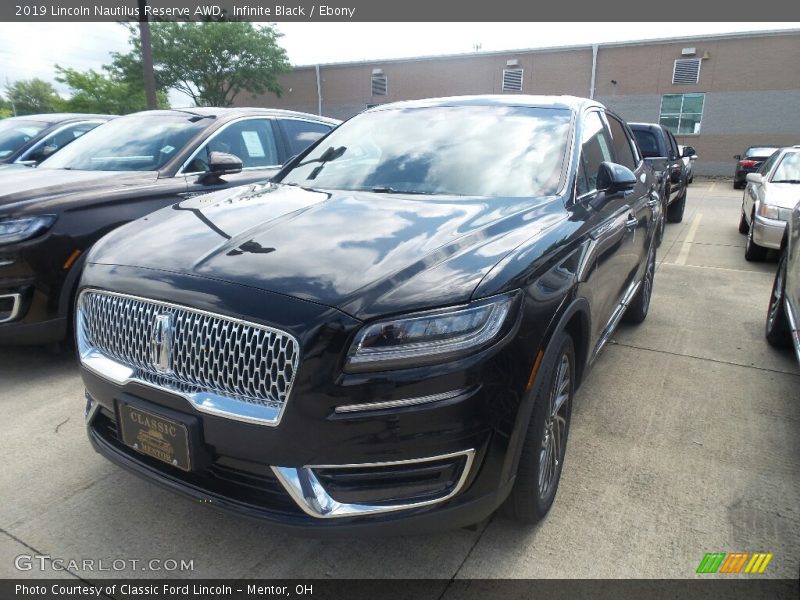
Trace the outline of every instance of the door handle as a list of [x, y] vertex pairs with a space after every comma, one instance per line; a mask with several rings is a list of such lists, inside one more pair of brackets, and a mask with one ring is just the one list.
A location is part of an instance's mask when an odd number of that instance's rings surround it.
[[629, 216], [625, 224], [626, 228], [631, 229], [633, 229], [637, 227], [639, 222], [637, 218], [635, 216], [629, 215]]
[[654, 208], [657, 206], [658, 202], [658, 198], [655, 198], [651, 196], [646, 203], [649, 208]]

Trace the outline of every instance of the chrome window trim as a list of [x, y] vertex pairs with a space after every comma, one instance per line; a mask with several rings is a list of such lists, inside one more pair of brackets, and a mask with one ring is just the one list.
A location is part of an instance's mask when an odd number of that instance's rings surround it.
[[90, 293], [104, 294], [192, 312], [214, 318], [226, 320], [249, 327], [254, 327], [289, 338], [297, 347], [297, 363], [295, 367], [295, 373], [301, 362], [301, 347], [296, 338], [288, 332], [264, 325], [226, 315], [198, 309], [183, 305], [127, 294], [108, 291], [97, 288], [85, 288], [79, 295], [76, 304], [76, 336], [79, 359], [82, 365], [91, 372], [120, 386], [124, 386], [133, 383], [160, 390], [186, 399], [196, 409], [201, 412], [250, 424], [274, 427], [279, 425], [291, 396], [292, 389], [286, 394], [286, 399], [279, 408], [260, 404], [256, 404], [210, 392], [183, 392], [174, 388], [157, 384], [138, 375], [136, 368], [112, 359], [90, 345], [84, 337], [82, 299], [85, 294]]
[[[202, 149], [217, 136], [234, 124], [242, 121], [253, 120], [263, 120], [274, 121], [277, 117], [269, 115], [262, 115], [260, 116], [249, 116], [236, 118], [224, 124], [212, 134], [200, 143], [200, 144], [178, 170], [177, 175], [190, 176], [207, 173], [207, 171], [191, 172], [183, 172], [188, 166], [197, 156]], [[256, 170], [277, 169], [281, 167], [281, 164], [256, 167], [243, 167], [242, 172], [247, 171]], [[277, 139], [274, 139], [275, 144], [277, 149]]]
[[6, 294], [0, 295], [0, 299], [12, 298], [14, 303], [10, 312], [10, 316], [4, 319], [0, 319], [0, 323], [5, 323], [13, 321], [18, 318], [19, 314], [21, 310], [21, 293], [13, 293], [11, 294]]
[[35, 150], [42, 146], [46, 140], [53, 136], [57, 135], [69, 128], [78, 125], [93, 123], [97, 123], [96, 127], [109, 121], [106, 120], [88, 120], [84, 121], [71, 122], [56, 129], [51, 132], [37, 142], [22, 154], [19, 158], [14, 161], [14, 163], [23, 163], [27, 161], [27, 157]]
[[365, 411], [382, 410], [437, 402], [465, 395], [472, 390], [464, 388], [431, 395], [401, 399], [355, 404], [337, 406], [334, 413], [341, 414]]
[[[400, 511], [443, 503], [458, 494], [464, 487], [474, 461], [475, 448], [442, 455], [417, 459], [381, 462], [332, 465], [318, 465], [299, 468], [281, 467], [271, 467], [274, 473], [291, 497], [304, 512], [314, 518], [325, 519], [360, 516]], [[333, 499], [324, 488], [314, 473], [313, 469], [360, 468], [401, 465], [445, 460], [462, 456], [466, 458], [462, 472], [454, 488], [442, 497], [418, 502], [390, 505], [374, 505], [341, 503]]]

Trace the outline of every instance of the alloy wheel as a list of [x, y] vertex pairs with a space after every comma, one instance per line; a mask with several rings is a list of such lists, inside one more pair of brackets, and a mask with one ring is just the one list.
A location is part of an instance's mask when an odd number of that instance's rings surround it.
[[569, 408], [568, 403], [571, 390], [571, 368], [569, 358], [565, 352], [560, 358], [554, 384], [549, 397], [548, 410], [544, 425], [545, 429], [539, 456], [539, 493], [541, 498], [545, 498], [550, 492], [558, 479], [559, 468], [563, 458], [565, 448], [567, 420]]

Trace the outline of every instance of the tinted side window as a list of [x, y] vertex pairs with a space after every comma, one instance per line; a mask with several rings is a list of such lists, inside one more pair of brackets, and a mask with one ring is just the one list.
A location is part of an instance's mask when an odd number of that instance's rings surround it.
[[616, 157], [616, 162], [634, 171], [638, 164], [638, 158], [637, 154], [633, 148], [632, 143], [620, 121], [610, 115], [606, 115], [608, 122]]
[[296, 119], [282, 119], [281, 123], [285, 131], [289, 141], [290, 147], [290, 154], [294, 155], [298, 154], [304, 150], [311, 144], [316, 141], [329, 132], [332, 127], [326, 124]]
[[679, 157], [679, 154], [676, 140], [671, 132], [667, 130], [666, 132], [671, 154], [671, 158], [675, 159]]
[[203, 172], [208, 169], [208, 154], [215, 151], [232, 154], [241, 159], [243, 168], [251, 168], [275, 166], [280, 164], [272, 123], [270, 119], [246, 119], [234, 122], [226, 126], [210, 139], [201, 149], [184, 171], [188, 173]]
[[759, 174], [766, 175], [770, 170], [776, 161], [781, 151], [776, 151], [765, 161], [759, 169]]
[[644, 130], [638, 129], [633, 131], [636, 141], [644, 157], [657, 157], [661, 156], [657, 139], [654, 133], [649, 130]]
[[578, 196], [596, 189], [596, 180], [600, 163], [606, 161], [613, 161], [610, 136], [598, 112], [587, 113], [584, 123], [581, 154], [579, 165], [577, 188]]

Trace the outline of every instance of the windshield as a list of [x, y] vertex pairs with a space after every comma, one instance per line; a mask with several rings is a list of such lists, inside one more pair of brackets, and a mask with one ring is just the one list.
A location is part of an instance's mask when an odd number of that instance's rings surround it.
[[137, 114], [112, 120], [88, 132], [42, 163], [39, 168], [52, 169], [69, 169], [99, 171], [150, 171], [159, 170], [187, 144], [195, 135], [209, 124], [209, 119], [198, 119], [191, 115], [167, 114]]
[[43, 130], [47, 127], [47, 123], [35, 121], [12, 119], [0, 121], [0, 159], [4, 158], [10, 155], [34, 138]]
[[550, 195], [557, 191], [570, 127], [571, 111], [564, 109], [496, 106], [488, 107], [463, 106], [458, 107], [398, 108], [364, 113], [355, 117], [335, 130], [282, 179], [283, 183], [326, 189], [365, 190], [388, 193], [442, 194], [516, 197]]
[[773, 154], [778, 147], [752, 147], [748, 148], [745, 154], [745, 157], [762, 156], [767, 157]]
[[800, 183], [800, 152], [790, 152], [785, 154], [782, 160], [779, 164], [774, 173], [771, 180], [774, 183]]

